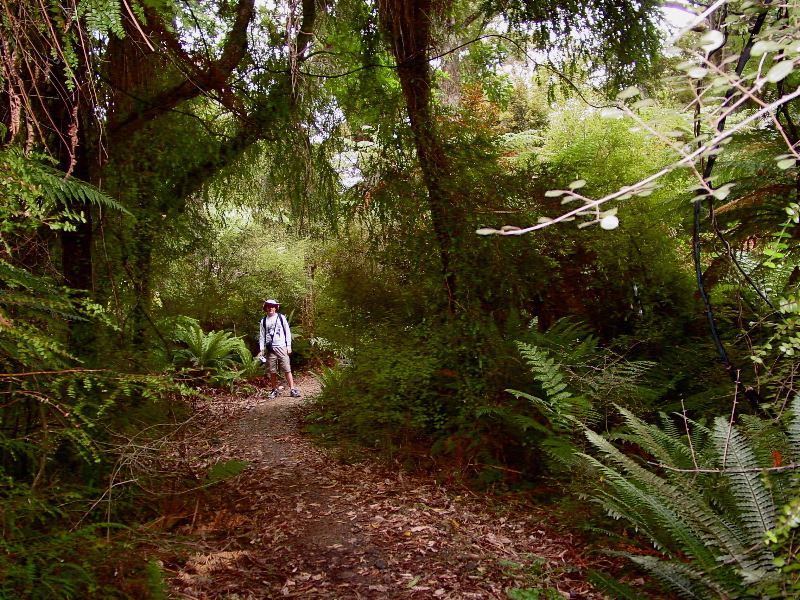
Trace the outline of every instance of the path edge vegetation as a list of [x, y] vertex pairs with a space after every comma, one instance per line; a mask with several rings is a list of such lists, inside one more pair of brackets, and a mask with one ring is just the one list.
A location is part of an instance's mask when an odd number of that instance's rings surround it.
[[[798, 590], [796, 368], [798, 308], [796, 285], [798, 43], [795, 5], [721, 1], [705, 8], [683, 40], [670, 93], [690, 111], [657, 111], [654, 86], [626, 87], [601, 113], [610, 119], [627, 119], [659, 142], [670, 158], [656, 174], [611, 190], [583, 177], [588, 165], [537, 146], [502, 147], [490, 131], [498, 117], [485, 66], [463, 66], [462, 93], [454, 106], [439, 94], [431, 65], [436, 47], [461, 23], [484, 27], [501, 14], [533, 48], [594, 21], [601, 62], [628, 81], [606, 79], [612, 88], [635, 83], [639, 66], [657, 67], [652, 3], [584, 3], [482, 2], [480, 19], [466, 12], [473, 5], [429, 1], [319, 4], [309, 0], [278, 16], [248, 0], [219, 3], [217, 13], [188, 10], [173, 2], [2, 2], [2, 231], [0, 331], [5, 399], [1, 406], [0, 467], [3, 536], [0, 597], [81, 597], [88, 592], [121, 598], [163, 594], [155, 566], [135, 563], [127, 590], [108, 579], [108, 548], [125, 550], [127, 525], [154, 517], [140, 502], [148, 491], [137, 473], [123, 486], [117, 478], [123, 449], [146, 433], [155, 439], [184, 420], [188, 397], [208, 383], [230, 387], [255, 372], [247, 336], [231, 334], [206, 314], [185, 315], [186, 285], [167, 268], [207, 242], [211, 220], [204, 205], [229, 184], [267, 171], [270, 202], [254, 211], [275, 237], [290, 214], [291, 240], [348, 229], [364, 253], [351, 259], [319, 251], [305, 268], [304, 284], [325, 269], [314, 306], [309, 284], [299, 290], [263, 266], [274, 287], [296, 298], [310, 357], [321, 362], [332, 356], [310, 340], [326, 340], [349, 364], [324, 373], [325, 392], [310, 420], [318, 435], [339, 436], [401, 456], [405, 448], [427, 444], [429, 461], [445, 463], [474, 486], [531, 486], [569, 473], [577, 488], [603, 475], [597, 496], [612, 516], [626, 519], [663, 554], [661, 559], [633, 558], [685, 597], [783, 597]], [[685, 273], [646, 271], [658, 250], [629, 242], [630, 256], [611, 261], [617, 226], [658, 208], [645, 199], [683, 178], [693, 181], [687, 222], [670, 221], [658, 239], [666, 245], [687, 230], [699, 300], [688, 297]], [[379, 160], [361, 162], [363, 180], [344, 193], [330, 164], [311, 175], [286, 156], [321, 164], [342, 148], [303, 129], [332, 97], [340, 100], [344, 137], [378, 150]], [[313, 82], [378, 59], [392, 67], [388, 77], [366, 68], [358, 89], [373, 91], [394, 134], [371, 137], [363, 101]], [[244, 330], [261, 290], [256, 282], [225, 299]], [[183, 27], [216, 32], [215, 43], [198, 48], [181, 35]], [[312, 33], [346, 48], [337, 59], [321, 60]], [[557, 223], [574, 218], [590, 228], [582, 239]], [[663, 347], [677, 328], [683, 333], [683, 355]], [[347, 47], [341, 31], [357, 21], [363, 36]], [[331, 197], [354, 209], [329, 222]], [[507, 214], [518, 214], [532, 225], [506, 223]], [[371, 306], [364, 291], [384, 293]], [[222, 268], [205, 261], [209, 278]], [[267, 45], [254, 46], [255, 28]], [[642, 51], [632, 62], [629, 42]], [[525, 287], [531, 277], [548, 285]]]

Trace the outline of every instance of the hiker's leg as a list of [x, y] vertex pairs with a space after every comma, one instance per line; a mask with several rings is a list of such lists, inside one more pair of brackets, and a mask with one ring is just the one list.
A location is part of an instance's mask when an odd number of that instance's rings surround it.
[[272, 389], [275, 390], [278, 384], [278, 358], [274, 352], [270, 352], [268, 356], [268, 368], [270, 375], [270, 384]]
[[289, 356], [285, 347], [274, 348], [276, 356], [277, 362], [284, 374], [287, 384], [290, 389], [294, 389], [294, 383]]

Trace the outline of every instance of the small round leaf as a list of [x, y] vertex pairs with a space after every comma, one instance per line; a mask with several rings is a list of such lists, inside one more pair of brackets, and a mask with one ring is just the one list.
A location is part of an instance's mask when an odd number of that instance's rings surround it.
[[600, 113], [601, 117], [605, 118], [609, 118], [618, 119], [624, 117], [624, 112], [617, 108], [611, 107], [607, 107], [602, 109]]
[[569, 189], [573, 190], [581, 188], [585, 186], [587, 182], [585, 179], [579, 179], [569, 184]]
[[613, 230], [619, 226], [619, 218], [614, 215], [609, 215], [602, 218], [600, 222], [601, 229], [609, 230]]
[[769, 71], [766, 76], [766, 79], [773, 84], [782, 80], [794, 71], [795, 66], [793, 61], [783, 61], [774, 65]]
[[720, 31], [712, 30], [704, 34], [699, 41], [699, 45], [705, 52], [709, 53], [722, 46], [725, 40], [725, 36]]
[[688, 76], [695, 79], [700, 79], [704, 77], [708, 74], [708, 70], [702, 67], [697, 66], [690, 69], [687, 73]]
[[633, 86], [627, 88], [621, 92], [617, 95], [617, 99], [624, 100], [635, 96], [641, 93], [639, 89]]

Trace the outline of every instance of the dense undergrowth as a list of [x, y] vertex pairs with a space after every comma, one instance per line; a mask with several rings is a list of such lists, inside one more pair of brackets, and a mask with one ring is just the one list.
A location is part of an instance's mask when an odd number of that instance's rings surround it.
[[[308, 417], [308, 429], [322, 439], [372, 452], [475, 488], [554, 502], [597, 504], [619, 523], [597, 549], [634, 530], [651, 554], [631, 557], [684, 597], [769, 599], [798, 593], [798, 391], [800, 343], [797, 57], [800, 51], [794, 3], [717, 2], [657, 61], [656, 3], [451, 3], [431, 12], [429, 2], [236, 3], [114, 2], [2, 1], [0, 144], [0, 598], [159, 597], [158, 568], [129, 552], [127, 529], [159, 518], [153, 487], [167, 486], [173, 499], [202, 478], [166, 473], [156, 458], [164, 440], [186, 417], [186, 395], [206, 386], [224, 390], [257, 374], [253, 335], [264, 297], [279, 297], [297, 335], [294, 366], [325, 364], [323, 392]], [[515, 80], [505, 68], [538, 48], [565, 62], [549, 66], [563, 86], [578, 91], [579, 101], [527, 73]], [[612, 93], [612, 100], [594, 86], [599, 77]], [[636, 594], [604, 581], [619, 596]], [[658, 69], [675, 75], [657, 82]]]
[[[800, 488], [794, 468], [800, 454], [800, 399], [772, 414], [740, 415], [738, 428], [730, 417], [715, 417], [707, 405], [708, 395], [698, 389], [697, 402], [675, 393], [693, 386], [658, 374], [663, 365], [651, 360], [633, 360], [602, 346], [584, 325], [567, 320], [542, 333], [528, 332], [527, 342], [491, 341], [491, 356], [475, 352], [475, 345], [454, 343], [470, 338], [451, 334], [448, 343], [428, 337], [390, 335], [376, 336], [347, 363], [322, 374], [323, 392], [306, 419], [308, 431], [354, 455], [351, 445], [368, 449], [404, 468], [428, 471], [443, 480], [528, 502], [560, 514], [598, 551], [626, 555], [678, 594], [690, 598], [730, 597], [783, 598], [800, 590], [797, 498]], [[636, 597], [636, 592], [597, 572], [594, 583], [625, 597]], [[674, 413], [661, 409], [671, 404], [683, 407]]]
[[[141, 369], [128, 346], [120, 350], [119, 333], [104, 310], [81, 293], [64, 289], [48, 277], [24, 267], [18, 254], [10, 251], [39, 230], [69, 228], [80, 218], [60, 207], [61, 194], [76, 195], [111, 208], [119, 206], [92, 186], [63, 179], [48, 166], [12, 152], [0, 154], [0, 163], [5, 172], [4, 189], [8, 199], [3, 216], [6, 251], [0, 259], [0, 381], [3, 399], [0, 406], [0, 596], [2, 600], [164, 598], [161, 569], [138, 550], [134, 527], [157, 521], [163, 506], [155, 489], [164, 489], [171, 474], [157, 468], [158, 453], [191, 411], [184, 395], [190, 392], [172, 372]], [[36, 223], [17, 217], [24, 210]]]

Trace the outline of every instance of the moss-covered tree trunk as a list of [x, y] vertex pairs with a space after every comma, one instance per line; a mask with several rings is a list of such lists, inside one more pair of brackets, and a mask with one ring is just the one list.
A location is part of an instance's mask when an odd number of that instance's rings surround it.
[[427, 191], [431, 222], [436, 237], [450, 313], [455, 313], [457, 308], [457, 281], [458, 239], [465, 224], [462, 211], [455, 201], [453, 192], [449, 185], [450, 174], [448, 160], [440, 138], [432, 107], [431, 72], [428, 53], [432, 45], [431, 36], [431, 16], [443, 5], [432, 0], [380, 0], [379, 5], [381, 21], [388, 36], [392, 52], [397, 64], [398, 73], [414, 138], [419, 163]]

